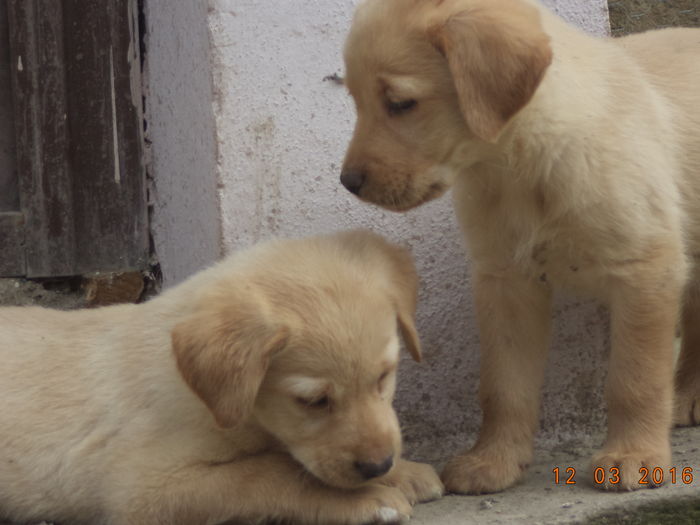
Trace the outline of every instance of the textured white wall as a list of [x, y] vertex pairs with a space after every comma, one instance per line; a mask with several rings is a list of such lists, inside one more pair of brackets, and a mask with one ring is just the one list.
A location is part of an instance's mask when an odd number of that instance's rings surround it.
[[206, 0], [191, 2], [174, 2], [167, 0], [146, 0], [147, 42], [145, 95], [146, 101], [147, 138], [151, 141], [149, 170], [152, 178], [150, 199], [153, 205], [151, 228], [156, 251], [166, 286], [174, 284], [216, 260], [221, 252], [221, 233], [217, 189], [216, 145], [212, 107], [212, 84]]
[[[289, 0], [281, 3], [258, 0], [210, 0], [210, 23], [221, 208], [225, 249], [229, 251], [274, 235], [297, 236], [352, 227], [369, 227], [413, 248], [422, 280], [418, 323], [427, 359], [419, 366], [404, 358], [397, 402], [410, 451], [421, 458], [436, 459], [444, 453], [435, 447], [437, 443], [455, 444], [474, 436], [480, 420], [476, 395], [478, 380], [478, 347], [467, 272], [467, 259], [448, 196], [405, 214], [394, 214], [360, 202], [339, 185], [339, 168], [354, 121], [354, 108], [343, 87], [323, 80], [327, 75], [343, 72], [341, 52], [355, 2], [351, 0]], [[543, 413], [543, 436], [561, 441], [585, 431], [591, 423], [599, 425], [604, 413], [600, 409], [601, 360], [606, 344], [604, 313], [592, 305], [563, 302], [557, 309], [557, 330], [545, 397], [547, 405]], [[608, 29], [606, 0], [555, 0], [551, 3], [560, 13], [595, 33], [606, 34]]]

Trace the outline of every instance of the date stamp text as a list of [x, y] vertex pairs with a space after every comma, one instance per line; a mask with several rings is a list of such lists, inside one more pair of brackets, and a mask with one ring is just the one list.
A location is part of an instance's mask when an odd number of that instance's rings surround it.
[[[692, 467], [682, 467], [684, 468], [673, 467], [666, 469], [658, 467], [651, 469], [642, 466], [639, 470], [638, 483], [641, 485], [661, 485], [665, 483], [691, 485], [695, 479]], [[593, 482], [597, 485], [615, 485], [621, 483], [620, 468], [616, 467], [611, 467], [607, 469], [598, 466], [593, 472]], [[572, 467], [566, 467], [564, 468], [556, 467], [552, 469], [555, 485], [576, 485], [576, 468]]]

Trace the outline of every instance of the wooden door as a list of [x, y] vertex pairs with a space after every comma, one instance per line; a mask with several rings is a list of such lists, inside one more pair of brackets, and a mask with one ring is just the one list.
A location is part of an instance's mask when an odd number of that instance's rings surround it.
[[143, 162], [143, 126], [140, 64], [136, 0], [7, 0], [3, 4], [9, 52], [0, 66], [9, 71], [14, 136], [5, 140], [14, 143], [15, 155], [9, 168], [0, 165], [0, 184], [8, 188], [0, 202], [0, 274], [39, 277], [78, 275], [93, 272], [143, 270], [148, 264], [148, 218], [145, 169]]

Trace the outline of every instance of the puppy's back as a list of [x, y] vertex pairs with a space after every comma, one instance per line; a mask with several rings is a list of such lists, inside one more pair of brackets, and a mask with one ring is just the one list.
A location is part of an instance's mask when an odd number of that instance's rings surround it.
[[694, 245], [692, 251], [700, 251], [700, 28], [670, 28], [631, 35], [616, 40], [643, 69], [652, 85], [669, 101], [669, 117], [676, 134], [677, 151], [670, 151], [682, 167], [683, 177], [681, 184], [685, 207], [687, 214], [691, 241]]
[[643, 65], [647, 68], [650, 74], [662, 76], [664, 73], [675, 72], [676, 76], [679, 72], [695, 70], [696, 75], [700, 69], [697, 58], [700, 51], [700, 28], [685, 28], [679, 27], [654, 30], [641, 33], [637, 33], [614, 39], [616, 43], [623, 47]]
[[678, 117], [692, 119], [696, 128], [686, 130], [700, 136], [700, 28], [669, 28], [631, 35], [616, 40], [646, 72], [650, 81], [680, 108]]
[[[32, 508], [38, 518], [50, 516], [52, 511], [66, 506], [66, 495], [70, 495], [77, 505], [84, 506], [82, 514], [96, 516], [92, 507], [99, 503], [83, 490], [85, 486], [96, 487], [100, 479], [90, 479], [90, 469], [77, 475], [71, 471], [75, 466], [73, 455], [92, 447], [99, 450], [99, 443], [90, 441], [104, 412], [90, 399], [96, 382], [100, 381], [102, 371], [94, 366], [100, 349], [95, 343], [95, 335], [109, 332], [109, 323], [105, 322], [104, 309], [67, 312], [35, 307], [0, 307], [0, 379], [2, 398], [0, 405], [0, 475], [0, 509], [9, 502], [12, 508]], [[124, 307], [112, 307], [116, 313]], [[111, 316], [116, 323], [120, 316]]]

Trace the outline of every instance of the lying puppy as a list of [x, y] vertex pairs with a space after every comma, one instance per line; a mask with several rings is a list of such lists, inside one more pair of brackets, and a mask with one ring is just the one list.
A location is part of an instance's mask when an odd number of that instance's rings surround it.
[[475, 446], [449, 463], [442, 477], [449, 490], [467, 493], [494, 492], [514, 484], [530, 461], [550, 331], [551, 289], [561, 286], [606, 300], [612, 311], [612, 349], [607, 389], [609, 427], [604, 449], [593, 458], [592, 467], [604, 469], [606, 489], [638, 489], [640, 466], [668, 468], [671, 458], [669, 434], [673, 418], [673, 344], [681, 304], [684, 340], [677, 374], [675, 422], [681, 425], [700, 424], [700, 80], [700, 29], [669, 29], [618, 39], [596, 39], [568, 25], [533, 0], [367, 0], [358, 8], [345, 49], [347, 87], [357, 103], [357, 125], [343, 165], [342, 183], [360, 198], [397, 211], [415, 207], [453, 187], [455, 208], [470, 247], [475, 297], [482, 349], [480, 398], [483, 411], [482, 431]]
[[72, 525], [213, 524], [236, 518], [281, 518], [321, 524], [353, 524], [394, 521], [411, 512], [412, 503], [440, 497], [443, 486], [431, 467], [400, 459], [401, 441], [397, 419], [392, 406], [399, 352], [398, 327], [413, 358], [420, 360], [420, 347], [413, 320], [417, 280], [409, 254], [368, 232], [350, 232], [301, 240], [269, 242], [229, 258], [145, 304], [68, 312], [36, 308], [0, 308], [0, 516], [19, 521], [50, 519]]

